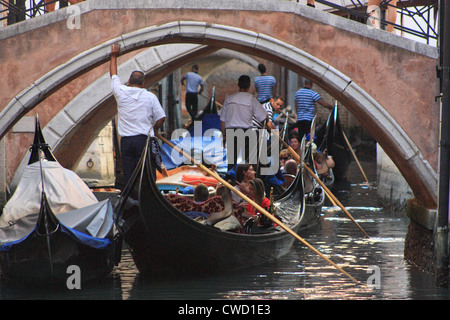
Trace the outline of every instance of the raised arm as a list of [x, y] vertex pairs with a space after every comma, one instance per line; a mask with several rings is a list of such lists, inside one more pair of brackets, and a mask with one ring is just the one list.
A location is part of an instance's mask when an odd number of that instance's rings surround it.
[[111, 52], [110, 69], [110, 77], [111, 77], [118, 74], [117, 67], [117, 58], [120, 52], [120, 45], [119, 43], [115, 43], [111, 48]]

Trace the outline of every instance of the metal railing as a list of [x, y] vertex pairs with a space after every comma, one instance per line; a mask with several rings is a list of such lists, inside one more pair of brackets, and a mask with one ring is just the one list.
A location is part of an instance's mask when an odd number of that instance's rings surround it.
[[46, 3], [42, 0], [37, 1], [35, 0], [0, 0], [0, 21], [6, 21], [8, 25], [12, 24], [32, 18], [38, 16], [47, 12], [45, 7], [49, 4], [59, 3], [59, 7], [64, 7], [68, 5], [67, 0], [53, 0]]
[[[431, 39], [437, 40], [438, 36], [437, 25], [437, 21], [438, 0], [398, 0], [395, 6], [393, 0], [382, 0], [376, 9], [380, 9], [380, 22], [381, 28], [386, 28], [386, 26], [391, 25], [403, 35], [407, 34], [424, 39], [428, 44]], [[372, 15], [375, 9], [368, 10], [368, 0], [336, 0], [332, 1], [328, 0], [315, 0], [315, 2], [327, 7], [325, 10], [335, 14], [346, 16], [353, 20], [356, 20], [363, 23], [368, 23], [368, 19], [373, 19]], [[391, 22], [385, 19], [384, 14], [389, 7], [396, 9], [398, 15], [396, 22]], [[408, 24], [405, 24], [405, 20], [408, 20]]]
[[[395, 7], [399, 16], [397, 19], [400, 23], [386, 21], [383, 14], [388, 7], [394, 7], [391, 0], [381, 0], [379, 5], [380, 13], [380, 24], [382, 29], [390, 24], [403, 35], [408, 34], [424, 39], [428, 44], [431, 38], [437, 40], [438, 34], [436, 24], [436, 20], [438, 5], [438, 0], [398, 0]], [[44, 0], [0, 0], [0, 20], [6, 20], [8, 25], [44, 14], [46, 11]], [[372, 13], [367, 10], [368, 0], [315, 0], [316, 4], [320, 4], [320, 10], [324, 10], [366, 24], [371, 17]], [[67, 0], [54, 0], [47, 3], [59, 3], [59, 7], [64, 7], [68, 5]], [[305, 0], [293, 0], [297, 2], [305, 2]], [[406, 19], [409, 21], [408, 26], [404, 23]]]

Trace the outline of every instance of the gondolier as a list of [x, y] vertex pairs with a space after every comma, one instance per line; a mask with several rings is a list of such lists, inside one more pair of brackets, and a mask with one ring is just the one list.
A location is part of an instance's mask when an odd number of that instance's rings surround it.
[[[261, 105], [267, 110], [268, 114], [268, 121], [267, 125], [270, 129], [274, 129], [276, 128], [274, 124], [273, 123], [273, 116], [274, 112], [278, 112], [283, 106], [284, 101], [283, 97], [279, 96], [278, 96], [274, 98], [270, 98], [269, 101]], [[261, 129], [265, 128], [263, 123], [258, 121], [254, 116], [253, 119], [253, 128], [256, 129]]]
[[257, 93], [257, 100], [262, 104], [268, 102], [274, 95], [274, 88], [276, 84], [276, 78], [270, 75], [266, 71], [266, 66], [263, 64], [259, 64], [258, 69], [262, 75], [255, 77], [254, 81], [254, 85]]
[[181, 80], [181, 84], [185, 86], [185, 81], [187, 81], [186, 86], [186, 93], [185, 102], [186, 108], [192, 119], [192, 121], [196, 120], [198, 109], [198, 97], [202, 92], [204, 87], [204, 83], [202, 77], [198, 73], [199, 69], [198, 65], [194, 65], [191, 72], [186, 73]]
[[[223, 136], [223, 143], [227, 145], [227, 151], [228, 169], [230, 170], [237, 162], [239, 155], [242, 157], [242, 161], [246, 161], [252, 164], [256, 164], [255, 161], [250, 161], [250, 147], [254, 148], [256, 154], [257, 138], [256, 133], [252, 130], [253, 124], [253, 116], [256, 120], [261, 122], [268, 118], [267, 110], [248, 92], [250, 87], [250, 77], [246, 75], [241, 75], [238, 81], [239, 92], [231, 95], [227, 96], [220, 114], [221, 127]], [[250, 141], [253, 134], [255, 139], [251, 145]], [[242, 137], [238, 137], [239, 132], [243, 133]], [[236, 131], [241, 128], [244, 131]]]
[[331, 110], [332, 110], [333, 106], [325, 102], [318, 93], [312, 90], [312, 82], [308, 79], [304, 79], [304, 87], [297, 91], [295, 95], [296, 106], [297, 108], [297, 121], [291, 130], [291, 131], [297, 128], [298, 132], [298, 136], [301, 140], [304, 134], [305, 136], [310, 132], [312, 121], [315, 115], [315, 108], [316, 102], [323, 106]]
[[131, 74], [127, 85], [122, 85], [120, 79], [117, 74], [117, 57], [120, 51], [120, 44], [116, 43], [111, 48], [110, 74], [112, 82], [112, 87], [113, 93], [117, 102], [118, 116], [118, 132], [121, 137], [121, 146], [122, 162], [124, 178], [124, 185], [128, 182], [140, 158], [146, 143], [148, 134], [151, 138], [152, 165], [154, 177], [156, 177], [156, 167], [160, 170], [161, 158], [158, 144], [154, 136], [154, 132], [161, 128], [165, 120], [166, 116], [164, 111], [160, 103], [155, 95], [145, 89], [144, 78], [143, 72], [134, 70]]

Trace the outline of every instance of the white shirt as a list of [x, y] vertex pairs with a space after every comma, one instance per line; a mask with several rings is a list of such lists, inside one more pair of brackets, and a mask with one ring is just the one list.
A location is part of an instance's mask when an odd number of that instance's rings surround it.
[[165, 113], [160, 103], [155, 95], [143, 88], [131, 87], [122, 84], [119, 77], [116, 74], [111, 77], [113, 93], [117, 102], [118, 114], [118, 132], [121, 137], [138, 135], [142, 134], [147, 135], [154, 136], [153, 123], [154, 123], [162, 118], [166, 117]]
[[234, 94], [227, 96], [225, 100], [224, 105], [220, 113], [220, 120], [225, 123], [225, 128], [252, 128], [253, 115], [260, 122], [264, 121], [267, 115], [267, 111], [249, 92], [239, 92]]
[[[238, 203], [240, 203], [244, 201], [242, 197], [241, 197], [237, 194], [234, 192], [232, 192], [232, 200], [233, 200]], [[240, 186], [234, 186], [234, 188], [240, 191], [241, 191], [239, 187]]]

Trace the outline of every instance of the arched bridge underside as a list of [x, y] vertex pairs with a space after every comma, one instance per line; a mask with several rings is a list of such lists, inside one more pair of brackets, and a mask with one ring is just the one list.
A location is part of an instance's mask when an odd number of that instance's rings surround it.
[[[292, 2], [266, 0], [237, 3], [233, 1], [189, 1], [183, 2], [169, 1], [89, 0], [79, 5], [80, 29], [68, 29], [67, 20], [74, 12], [68, 8], [28, 21], [0, 29], [0, 51], [1, 55], [0, 138], [5, 137], [17, 121], [36, 107], [45, 110], [45, 101], [94, 69], [103, 68], [96, 75], [105, 77], [111, 43], [121, 42], [125, 54], [119, 62], [131, 60], [153, 81], [158, 81], [177, 68], [195, 58], [222, 48], [227, 48], [273, 61], [315, 82], [343, 104], [373, 136], [397, 166], [422, 204], [431, 208], [436, 208], [439, 110], [435, 98], [439, 90], [435, 72], [437, 55], [435, 49], [382, 31], [369, 29], [363, 25]], [[64, 166], [72, 167], [100, 128], [115, 115], [115, 107], [109, 86], [92, 87], [94, 79], [85, 79], [85, 92], [96, 92], [95, 105], [87, 105], [82, 98], [83, 92], [71, 103], [61, 105], [59, 110], [46, 112], [46, 128], [53, 151]], [[165, 44], [187, 44], [201, 45], [188, 47], [185, 51], [178, 49], [165, 51], [168, 57], [164, 58], [155, 50], [145, 58], [136, 54], [137, 50]]]

